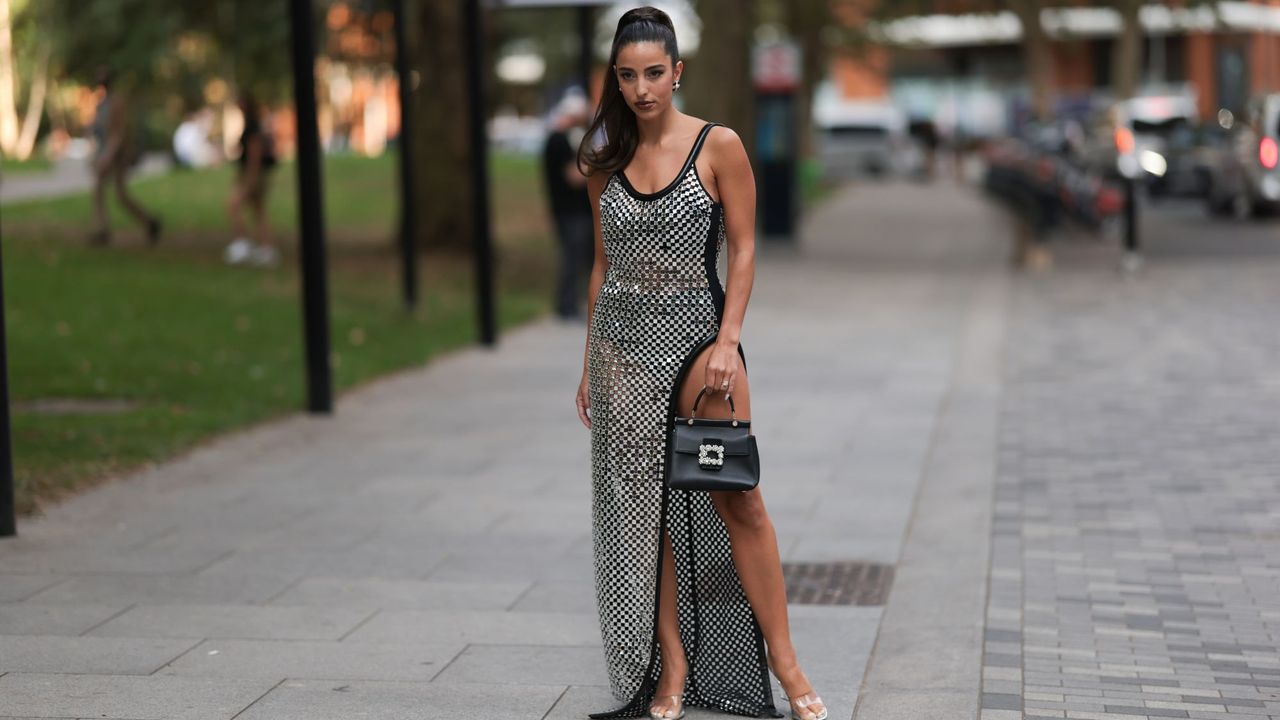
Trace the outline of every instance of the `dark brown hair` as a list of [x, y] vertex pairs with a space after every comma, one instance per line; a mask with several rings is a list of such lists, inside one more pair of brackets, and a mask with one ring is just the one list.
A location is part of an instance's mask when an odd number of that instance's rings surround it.
[[[630, 161], [638, 144], [639, 138], [636, 116], [626, 102], [613, 73], [620, 49], [630, 44], [642, 42], [656, 42], [662, 45], [671, 59], [673, 71], [679, 56], [673, 22], [665, 12], [650, 6], [643, 6], [628, 11], [620, 18], [613, 41], [600, 103], [578, 150], [579, 166], [584, 165], [591, 170], [613, 172], [625, 167]], [[604, 133], [604, 143], [599, 147], [592, 147], [591, 143], [602, 128]]]

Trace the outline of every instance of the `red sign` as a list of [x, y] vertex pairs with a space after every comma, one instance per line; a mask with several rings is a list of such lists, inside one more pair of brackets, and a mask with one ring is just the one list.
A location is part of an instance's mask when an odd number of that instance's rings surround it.
[[781, 42], [755, 46], [753, 53], [753, 80], [756, 90], [762, 92], [792, 92], [798, 87], [801, 77], [801, 61], [799, 49], [793, 43]]

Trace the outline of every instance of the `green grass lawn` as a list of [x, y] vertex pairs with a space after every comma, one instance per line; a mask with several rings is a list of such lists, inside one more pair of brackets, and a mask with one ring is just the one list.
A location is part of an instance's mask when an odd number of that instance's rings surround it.
[[[163, 216], [166, 236], [157, 249], [143, 247], [140, 231], [117, 212], [113, 247], [92, 250], [83, 243], [92, 216], [87, 195], [5, 206], [2, 225], [16, 480], [20, 513], [83, 486], [169, 457], [217, 433], [299, 409], [303, 405], [302, 329], [293, 235], [296, 226], [293, 166], [283, 165], [275, 173], [270, 211], [288, 254], [282, 267], [273, 271], [223, 265], [219, 255], [231, 235], [223, 208], [230, 181], [230, 169], [178, 172], [134, 184], [139, 200]], [[413, 315], [402, 310], [398, 297], [398, 268], [392, 239], [396, 222], [395, 165], [391, 158], [334, 157], [326, 159], [326, 221], [330, 239], [331, 324], [336, 385], [343, 390], [390, 371], [420, 364], [441, 351], [474, 342], [476, 337], [471, 258], [431, 254], [420, 259], [422, 305]], [[554, 259], [535, 159], [502, 155], [494, 159], [495, 214], [499, 219], [499, 326], [507, 328], [549, 311]]]
[[43, 156], [37, 155], [25, 160], [17, 160], [0, 156], [0, 177], [9, 174], [32, 173], [47, 172], [53, 168], [52, 162]]

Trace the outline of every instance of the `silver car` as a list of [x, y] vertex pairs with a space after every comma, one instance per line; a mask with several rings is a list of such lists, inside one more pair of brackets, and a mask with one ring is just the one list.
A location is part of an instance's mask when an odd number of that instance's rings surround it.
[[849, 179], [870, 175], [875, 177], [899, 174], [910, 169], [912, 147], [906, 132], [907, 124], [905, 115], [889, 101], [874, 100], [870, 101], [846, 101], [815, 104], [813, 123], [825, 175], [832, 178]]
[[1234, 119], [1227, 114], [1222, 118], [1224, 126], [1229, 125], [1230, 136], [1210, 168], [1209, 185], [1207, 196], [1208, 209], [1215, 214], [1231, 214], [1242, 218], [1280, 209], [1280, 92], [1257, 97], [1250, 101], [1244, 118]]

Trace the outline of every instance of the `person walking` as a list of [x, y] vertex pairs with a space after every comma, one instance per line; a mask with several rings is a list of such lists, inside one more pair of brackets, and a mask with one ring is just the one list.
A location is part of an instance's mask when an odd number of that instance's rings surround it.
[[[225, 250], [224, 258], [229, 265], [247, 261], [258, 266], [274, 267], [279, 261], [279, 255], [272, 241], [272, 233], [265, 204], [270, 181], [270, 172], [276, 163], [272, 136], [264, 129], [259, 106], [252, 96], [246, 93], [241, 95], [239, 103], [244, 125], [239, 142], [238, 170], [235, 177], [233, 189], [228, 199], [227, 209], [236, 237]], [[242, 210], [246, 204], [253, 210], [257, 244], [248, 234]]]
[[[543, 153], [544, 180], [559, 247], [559, 265], [554, 298], [556, 314], [563, 319], [580, 318], [580, 289], [593, 261], [592, 232], [592, 218], [586, 186], [587, 178], [579, 167], [574, 149], [581, 141], [581, 127], [587, 119], [588, 103], [580, 93], [570, 92], [565, 95], [552, 112], [552, 129], [546, 140]], [[577, 138], [571, 138], [569, 133], [578, 129]]]
[[91, 128], [94, 141], [94, 155], [92, 166], [94, 180], [93, 193], [95, 228], [89, 239], [91, 246], [105, 246], [110, 243], [111, 235], [106, 206], [106, 192], [108, 183], [114, 186], [121, 205], [145, 230], [148, 243], [153, 246], [159, 242], [161, 227], [159, 219], [145, 210], [129, 192], [127, 180], [128, 172], [141, 156], [141, 149], [136, 137], [138, 133], [130, 114], [129, 100], [126, 94], [113, 88], [113, 72], [104, 66], [98, 69], [96, 80], [100, 95]]
[[[593, 560], [596, 598], [610, 690], [623, 706], [589, 714], [593, 718], [635, 717], [680, 718], [688, 705], [752, 717], [784, 717], [774, 706], [769, 671], [777, 677], [796, 720], [824, 720], [829, 713], [801, 669], [790, 637], [785, 590], [776, 536], [758, 487], [748, 491], [690, 491], [673, 489], [666, 483], [666, 427], [673, 410], [690, 417], [695, 397], [708, 388], [713, 399], [699, 406], [699, 416], [728, 418], [731, 395], [739, 418], [750, 420], [750, 400], [741, 330], [754, 275], [755, 185], [743, 142], [732, 129], [681, 113], [671, 104], [684, 70], [670, 17], [648, 5], [625, 12], [616, 29], [602, 99], [586, 138], [604, 128], [605, 143], [578, 148], [587, 169], [596, 252], [591, 274], [583, 374], [575, 399], [579, 418], [590, 431]], [[727, 283], [721, 284], [716, 267], [721, 249], [727, 247]]]

